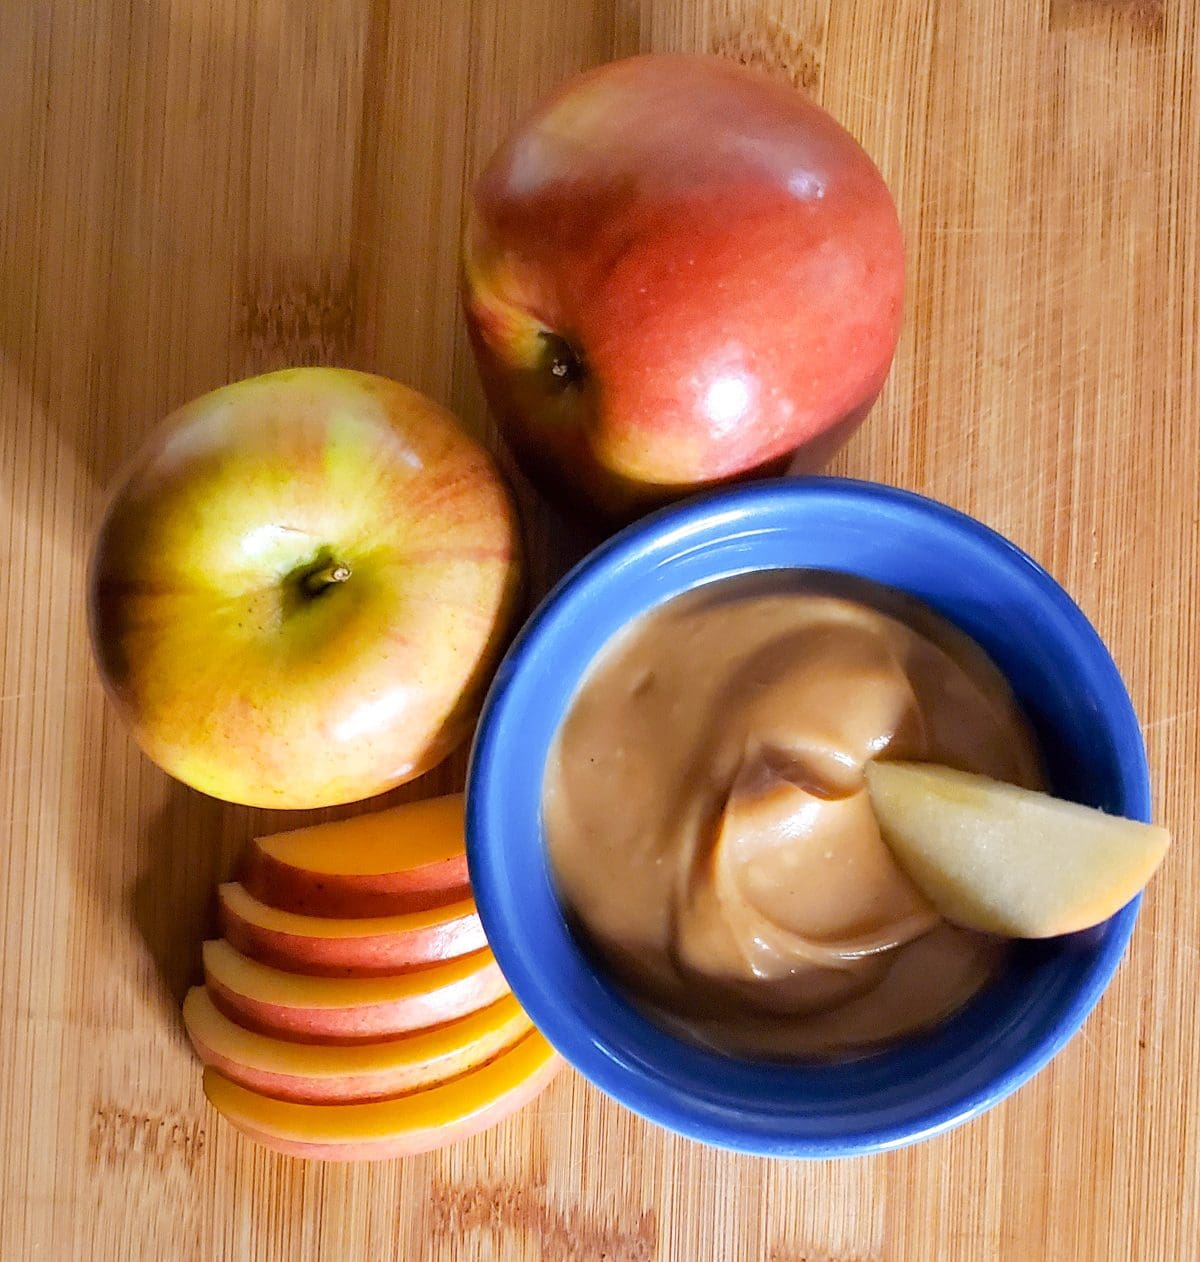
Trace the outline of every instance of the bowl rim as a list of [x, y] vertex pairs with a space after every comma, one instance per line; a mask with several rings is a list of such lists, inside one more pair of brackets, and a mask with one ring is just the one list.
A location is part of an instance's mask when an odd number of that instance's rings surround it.
[[526, 962], [509, 937], [519, 919], [504, 896], [502, 847], [493, 830], [487, 789], [500, 793], [503, 779], [495, 770], [505, 754], [505, 723], [511, 682], [531, 665], [557, 611], [568, 596], [635, 561], [646, 552], [761, 504], [820, 494], [890, 505], [904, 512], [937, 518], [944, 526], [971, 536], [1012, 566], [1030, 570], [1042, 596], [1073, 624], [1074, 631], [1087, 641], [1106, 688], [1106, 726], [1123, 747], [1121, 798], [1127, 816], [1148, 821], [1150, 809], [1149, 773], [1140, 726], [1123, 681], [1109, 651], [1082, 610], [1047, 571], [1010, 540], [964, 512], [915, 492], [861, 479], [810, 476], [777, 478], [710, 492], [657, 511], [610, 537], [570, 569], [535, 609], [502, 661], [484, 703], [471, 752], [467, 784], [466, 831], [471, 881], [488, 940], [516, 996], [549, 1041], [588, 1080], [634, 1112], [677, 1133], [726, 1149], [761, 1155], [822, 1158], [862, 1155], [906, 1146], [958, 1126], [995, 1106], [1045, 1066], [1071, 1039], [1100, 999], [1123, 957], [1136, 920], [1140, 894], [1107, 923], [1105, 934], [1091, 952], [1090, 967], [1047, 1033], [981, 1087], [922, 1113], [919, 1126], [910, 1121], [873, 1126], [843, 1138], [767, 1138], [731, 1118], [715, 1118], [689, 1109], [636, 1064], [567, 1016], [542, 978]]

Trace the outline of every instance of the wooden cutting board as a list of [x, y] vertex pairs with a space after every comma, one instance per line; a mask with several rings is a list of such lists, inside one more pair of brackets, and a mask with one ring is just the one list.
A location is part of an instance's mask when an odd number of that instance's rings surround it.
[[[0, 1256], [7, 1259], [536, 1259], [818, 1262], [1190, 1259], [1200, 1239], [1198, 766], [1200, 345], [1200, 29], [1190, 0], [842, 0], [424, 0], [3, 0], [0, 6], [0, 815], [1, 819]], [[1128, 961], [1084, 1032], [1038, 1078], [985, 1118], [910, 1151], [826, 1164], [777, 1163], [717, 1153], [642, 1123], [567, 1071], [533, 1108], [486, 1136], [429, 1157], [356, 1168], [302, 1164], [254, 1149], [208, 1112], [176, 1014], [209, 920], [211, 891], [248, 837], [281, 821], [190, 793], [142, 761], [103, 697], [88, 657], [82, 602], [85, 558], [104, 483], [151, 425], [177, 403], [223, 381], [287, 363], [340, 363], [395, 375], [453, 406], [480, 433], [491, 434], [457, 308], [455, 267], [464, 187], [520, 111], [569, 72], [619, 54], [701, 48], [764, 66], [816, 94], [876, 156], [899, 202], [911, 263], [906, 330], [884, 398], [836, 469], [915, 488], [978, 515], [1025, 547], [1065, 583], [1110, 643], [1144, 721], [1159, 814], [1179, 841], [1148, 899]], [[535, 586], [543, 591], [576, 545], [525, 493]], [[462, 757], [418, 786], [424, 794], [460, 783]]]

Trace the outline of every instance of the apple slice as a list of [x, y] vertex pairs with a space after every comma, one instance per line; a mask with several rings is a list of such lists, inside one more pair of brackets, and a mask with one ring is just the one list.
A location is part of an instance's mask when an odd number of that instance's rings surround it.
[[496, 1123], [535, 1097], [559, 1069], [560, 1060], [539, 1032], [533, 1031], [494, 1059], [460, 1077], [398, 1098], [351, 1104], [308, 1104], [277, 1100], [237, 1085], [210, 1067], [204, 1071], [204, 1092], [217, 1111], [246, 1135], [279, 1152], [312, 1159], [350, 1161], [397, 1157], [429, 1151], [476, 1133]]
[[315, 1103], [358, 1101], [391, 1096], [453, 1078], [486, 1062], [527, 1034], [532, 1024], [511, 993], [488, 1007], [439, 1027], [380, 1042], [340, 1046], [324, 1046], [283, 1041], [248, 1030], [231, 1021], [217, 1008], [203, 986], [190, 989], [183, 1006], [183, 1019], [192, 1043], [201, 1060], [232, 1081], [265, 1095], [287, 1100]]
[[434, 965], [386, 977], [343, 978], [315, 977], [279, 970], [243, 956], [224, 940], [209, 940], [202, 945], [206, 981], [213, 1000], [226, 1014], [256, 1032], [311, 1042], [352, 1042], [391, 1036], [448, 1022], [496, 1001], [510, 990], [490, 950], [485, 950]]
[[222, 928], [229, 943], [246, 956], [282, 969], [326, 976], [361, 976], [392, 973], [417, 965], [448, 959], [479, 950], [488, 945], [473, 900], [469, 898], [445, 905], [386, 917], [354, 918], [319, 917], [278, 910], [254, 898], [238, 883], [225, 883], [218, 888]]
[[389, 915], [457, 901], [470, 896], [465, 850], [463, 794], [456, 794], [255, 839], [252, 845], [243, 882], [249, 892], [268, 905], [302, 914], [355, 917]]
[[882, 835], [906, 873], [946, 919], [962, 926], [1011, 937], [1040, 938], [1075, 932], [1106, 920], [1134, 897], [1154, 874], [1170, 842], [1165, 829], [1116, 817], [1033, 791], [934, 764], [868, 763], [866, 779]]

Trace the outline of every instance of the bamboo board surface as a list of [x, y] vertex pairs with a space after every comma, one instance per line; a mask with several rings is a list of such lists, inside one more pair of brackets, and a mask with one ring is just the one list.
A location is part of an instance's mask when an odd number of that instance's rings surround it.
[[[571, 1259], [781, 1262], [1186, 1259], [1200, 1240], [1200, 1086], [1198, 1082], [1200, 659], [1200, 357], [1200, 25], [1189, 0], [893, 0], [571, 0], [96, 0], [0, 0], [0, 957], [0, 1255], [2, 1259]], [[490, 432], [456, 304], [456, 254], [465, 185], [520, 111], [570, 71], [626, 52], [704, 48], [765, 66], [814, 92], [875, 155], [898, 199], [911, 261], [905, 335], [883, 400], [835, 468], [917, 489], [978, 515], [1025, 547], [1064, 582], [1110, 643], [1145, 725], [1158, 811], [1178, 842], [1147, 900], [1130, 956], [1086, 1029], [1038, 1078], [983, 1119], [909, 1151], [820, 1165], [771, 1162], [714, 1152], [646, 1125], [566, 1071], [531, 1109], [486, 1135], [439, 1154], [367, 1167], [310, 1166], [254, 1149], [208, 1112], [176, 1013], [211, 915], [211, 893], [248, 837], [281, 819], [217, 803], [174, 784], [141, 759], [103, 697], [88, 656], [82, 600], [85, 560], [105, 481], [152, 424], [176, 404], [223, 381], [289, 363], [337, 362], [395, 376], [453, 406], [480, 434]], [[575, 543], [525, 494], [535, 588], [545, 590]], [[461, 756], [416, 787], [425, 793], [457, 786]]]

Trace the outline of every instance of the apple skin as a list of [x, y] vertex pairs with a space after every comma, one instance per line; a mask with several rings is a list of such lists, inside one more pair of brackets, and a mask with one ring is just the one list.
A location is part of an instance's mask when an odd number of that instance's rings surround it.
[[464, 795], [452, 794], [257, 838], [251, 844], [243, 882], [249, 893], [267, 905], [300, 914], [352, 918], [386, 916], [440, 906], [471, 897], [465, 850]]
[[[212, 1001], [229, 1019], [257, 1033], [299, 1041], [348, 1043], [378, 1040], [446, 1023], [492, 1004], [510, 991], [491, 952], [479, 952], [409, 972], [384, 977], [336, 978], [297, 974], [260, 965], [241, 956], [224, 942], [209, 942], [204, 945], [205, 982]], [[273, 982], [287, 982], [287, 993], [281, 995]]]
[[508, 493], [491, 459], [448, 412], [415, 391], [380, 377], [339, 369], [305, 368], [272, 373], [218, 389], [180, 408], [151, 436], [123, 475], [99, 532], [88, 587], [93, 648], [106, 687], [146, 755], [179, 780], [221, 799], [260, 807], [315, 808], [367, 798], [413, 778], [438, 762], [467, 735], [509, 622], [519, 577], [518, 529]]
[[534, 1099], [556, 1075], [563, 1062], [535, 1030], [495, 1058], [460, 1077], [398, 1098], [357, 1104], [306, 1104], [272, 1100], [227, 1079], [211, 1066], [204, 1071], [204, 1092], [215, 1109], [246, 1136], [281, 1153], [308, 1159], [336, 1161], [375, 1160], [413, 1155], [447, 1146], [498, 1123]]
[[1108, 920], [1142, 891], [1166, 856], [1171, 835], [1162, 827], [1109, 815], [1097, 809], [1020, 786], [936, 764], [884, 761], [867, 764], [868, 787], [882, 837], [911, 881], [946, 920], [966, 928], [1010, 938], [1044, 938], [1079, 932]]
[[903, 245], [894, 203], [875, 165], [848, 132], [798, 90], [720, 58], [674, 54], [641, 56], [608, 64], [570, 81], [532, 113], [491, 159], [474, 189], [464, 246], [464, 308], [485, 392], [517, 459], [552, 498], [617, 520], [705, 485], [788, 466], [807, 472], [825, 463], [861, 421], [883, 384], [898, 339], [903, 295]]
[[194, 987], [186, 998], [183, 1011], [187, 1033], [199, 1058], [232, 1082], [266, 1096], [295, 1102], [320, 1103], [358, 1102], [398, 1095], [452, 1079], [488, 1061], [528, 1034], [531, 1024], [511, 994], [493, 1005], [435, 1028], [372, 1044], [335, 1046], [294, 1043], [246, 1031], [220, 1013], [203, 987]]
[[473, 899], [467, 898], [440, 908], [388, 917], [347, 918], [314, 916], [285, 912], [260, 902], [234, 882], [218, 887], [220, 925], [227, 941], [242, 954], [276, 968], [319, 976], [361, 976], [384, 975], [482, 950], [487, 944]]
[[306, 915], [355, 918], [395, 915], [435, 907], [470, 897], [471, 892], [465, 853], [435, 865], [392, 873], [354, 875], [316, 872], [290, 865], [252, 843], [245, 865], [242, 884], [260, 901], [280, 909]]

